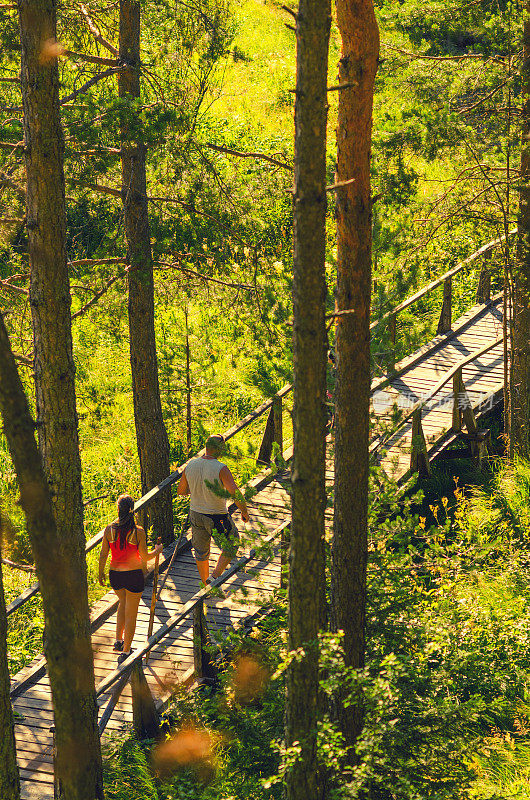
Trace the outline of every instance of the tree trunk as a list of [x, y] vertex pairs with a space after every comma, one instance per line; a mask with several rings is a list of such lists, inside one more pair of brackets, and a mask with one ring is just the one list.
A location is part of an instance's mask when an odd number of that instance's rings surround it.
[[41, 460], [34, 436], [34, 425], [10, 347], [3, 319], [0, 314], [0, 410], [3, 416], [4, 428], [20, 489], [21, 500], [41, 588], [46, 630], [46, 657], [54, 708], [57, 753], [56, 774], [64, 800], [92, 800], [103, 797], [100, 744], [98, 734], [93, 661], [89, 629], [88, 604], [85, 574], [64, 545], [64, 532], [59, 530]]
[[290, 665], [287, 676], [286, 741], [288, 747], [299, 743], [299, 756], [286, 776], [287, 796], [290, 800], [313, 800], [323, 795], [318, 778], [317, 739], [319, 656], [318, 636], [321, 607], [321, 588], [324, 569], [325, 449], [325, 272], [327, 73], [331, 13], [329, 0], [301, 0], [297, 17], [297, 67], [295, 121], [293, 339], [294, 363], [294, 454], [292, 472], [292, 519], [290, 543], [289, 608], [289, 650], [304, 650]]
[[69, 284], [66, 254], [66, 225], [63, 162], [64, 144], [60, 120], [58, 67], [54, 46], [56, 34], [56, 0], [21, 0], [18, 5], [21, 37], [21, 83], [23, 104], [27, 182], [26, 213], [31, 276], [30, 295], [34, 335], [37, 424], [41, 453], [47, 480], [46, 485], [33, 436], [33, 426], [3, 328], [2, 333], [2, 374], [0, 378], [0, 396], [5, 416], [5, 430], [13, 456], [41, 585], [47, 635], [46, 654], [55, 715], [59, 773], [67, 800], [91, 800], [102, 795], [102, 774], [92, 653], [90, 637], [80, 464], [75, 391], [75, 371], [72, 349]]
[[[122, 178], [122, 194], [125, 230], [130, 268], [128, 274], [129, 296], [128, 308], [133, 399], [136, 433], [141, 475], [142, 493], [146, 493], [169, 475], [170, 467], [168, 435], [163, 420], [160, 395], [154, 321], [154, 284], [146, 183], [146, 150], [139, 127], [140, 77], [140, 3], [133, 0], [120, 0], [119, 45], [119, 60], [128, 66], [120, 72], [118, 79], [119, 97], [125, 102], [120, 121]], [[149, 523], [153, 529], [153, 542], [159, 535], [165, 545], [173, 540], [173, 520], [171, 494], [167, 491], [149, 507]]]
[[186, 413], [187, 457], [190, 457], [192, 448], [192, 407], [191, 403], [192, 395], [191, 383], [190, 360], [189, 327], [188, 308], [186, 305], [185, 310], [185, 339], [186, 361]]
[[523, 32], [523, 57], [521, 69], [522, 105], [522, 132], [520, 177], [517, 255], [514, 272], [515, 297], [513, 315], [514, 323], [513, 384], [511, 440], [515, 451], [525, 458], [530, 458], [530, 15], [530, 2], [527, 1]]
[[[353, 179], [353, 183], [337, 190], [337, 311], [353, 309], [355, 313], [337, 317], [336, 329], [335, 487], [332, 553], [332, 628], [344, 631], [344, 653], [346, 665], [356, 668], [364, 666], [368, 495], [368, 462], [370, 371], [371, 232], [372, 220], [370, 181], [370, 164], [373, 94], [379, 47], [379, 38], [372, 0], [361, 0], [357, 3], [337, 0], [337, 20], [342, 39], [342, 50], [339, 65], [339, 84], [356, 84], [339, 91], [337, 138], [337, 182]], [[352, 749], [362, 724], [362, 709], [356, 704], [345, 708], [339, 700], [337, 707], [339, 724], [348, 746]]]
[[[20, 788], [18, 768], [17, 763], [13, 713], [10, 698], [10, 679], [7, 655], [7, 619], [3, 585], [2, 569], [0, 565], [0, 730], [2, 734], [0, 741], [0, 797], [4, 800], [20, 800]], [[0, 515], [0, 540], [2, 537], [2, 520]]]

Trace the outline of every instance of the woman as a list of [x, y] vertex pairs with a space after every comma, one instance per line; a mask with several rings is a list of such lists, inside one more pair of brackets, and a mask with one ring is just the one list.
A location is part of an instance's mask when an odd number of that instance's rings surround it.
[[147, 551], [146, 535], [144, 529], [136, 525], [134, 514], [134, 500], [128, 495], [124, 494], [117, 499], [118, 519], [105, 528], [99, 562], [99, 584], [105, 586], [105, 567], [109, 552], [111, 553], [111, 561], [109, 571], [109, 581], [119, 600], [116, 625], [116, 640], [114, 644], [114, 651], [120, 653], [117, 663], [122, 663], [132, 652], [131, 646], [134, 635], [139, 602], [144, 588], [144, 576], [147, 570], [147, 561], [155, 557], [164, 547], [160, 544], [151, 552]]

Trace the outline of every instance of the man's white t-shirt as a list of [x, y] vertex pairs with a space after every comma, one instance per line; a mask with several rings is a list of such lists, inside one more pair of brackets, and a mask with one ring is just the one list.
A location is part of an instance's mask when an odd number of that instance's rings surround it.
[[219, 473], [224, 465], [216, 459], [198, 457], [191, 460], [185, 467], [185, 473], [190, 492], [190, 510], [206, 514], [227, 514], [226, 499], [217, 495], [207, 486], [206, 481], [219, 487], [224, 492], [224, 488], [219, 478]]

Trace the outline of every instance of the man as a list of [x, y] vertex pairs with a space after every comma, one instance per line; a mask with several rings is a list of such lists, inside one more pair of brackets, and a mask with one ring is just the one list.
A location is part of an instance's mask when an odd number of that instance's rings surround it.
[[[199, 574], [204, 585], [219, 577], [237, 553], [239, 542], [239, 533], [226, 507], [226, 494], [233, 498], [241, 513], [243, 521], [249, 522], [249, 513], [244, 499], [228, 467], [218, 460], [226, 445], [222, 435], [212, 435], [205, 441], [205, 455], [190, 460], [186, 466], [177, 487], [177, 494], [182, 495], [190, 494], [190, 519], [192, 531], [192, 544]], [[209, 564], [210, 544], [212, 536], [221, 549], [221, 554], [210, 578], [209, 576]]]

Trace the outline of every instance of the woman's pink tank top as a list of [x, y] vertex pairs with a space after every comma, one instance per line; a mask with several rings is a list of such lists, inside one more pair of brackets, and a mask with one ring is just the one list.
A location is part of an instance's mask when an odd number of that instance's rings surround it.
[[123, 564], [128, 562], [137, 560], [139, 565], [141, 565], [141, 561], [138, 548], [138, 544], [134, 544], [127, 541], [124, 548], [120, 548], [119, 535], [115, 538], [115, 541], [109, 542], [112, 557], [111, 564]]

